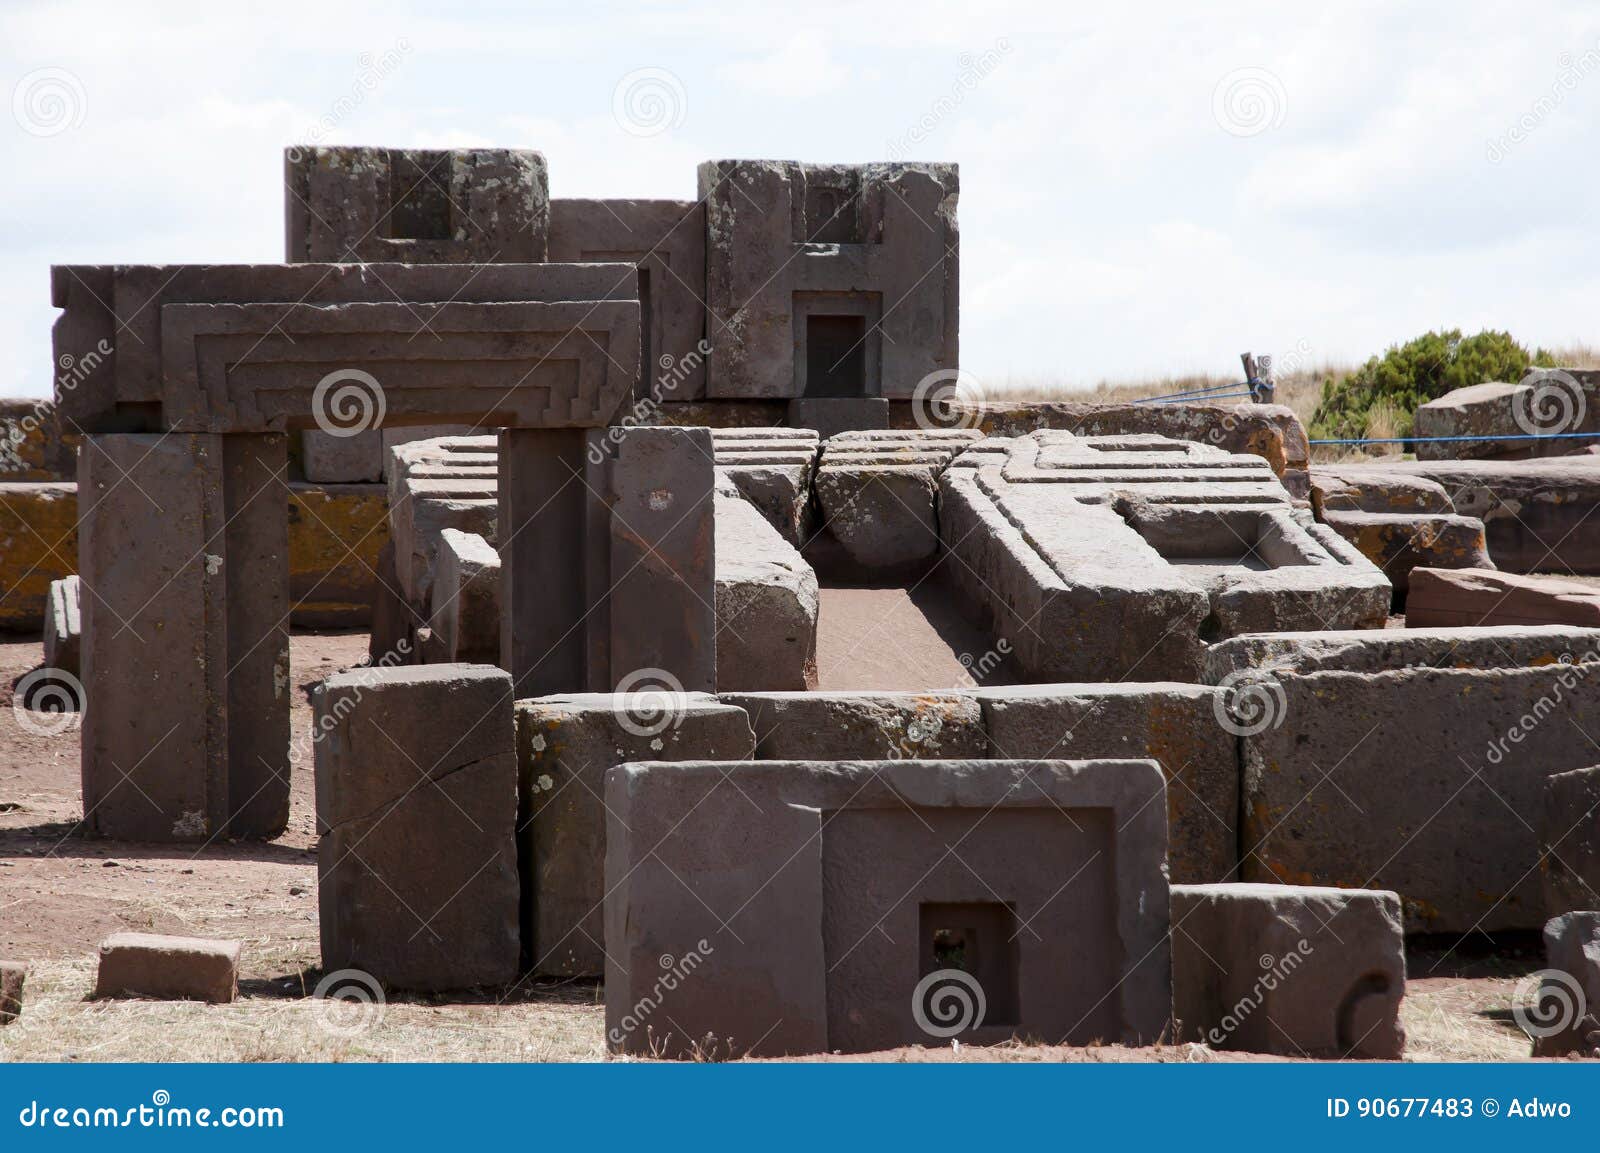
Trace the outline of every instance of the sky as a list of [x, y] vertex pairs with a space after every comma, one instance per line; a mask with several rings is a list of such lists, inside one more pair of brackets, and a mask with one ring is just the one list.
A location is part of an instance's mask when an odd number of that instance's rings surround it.
[[1596, 343], [1600, 240], [1591, 220], [1600, 165], [1600, 6], [1579, 3], [1394, 5], [877, 3], [807, 4], [397, 3], [145, 4], [122, 0], [40, 4], [0, 0], [0, 81], [12, 96], [11, 116], [0, 120], [0, 396], [47, 395], [52, 381], [48, 268], [53, 263], [270, 263], [283, 258], [282, 149], [295, 144], [537, 148], [548, 158], [552, 196], [693, 198], [698, 162], [728, 156], [838, 162], [939, 159], [961, 165], [961, 369], [996, 390], [1017, 382], [1083, 386], [1172, 374], [1232, 372], [1243, 350], [1277, 353], [1279, 366], [1357, 361], [1433, 327], [1506, 328], [1527, 344]]

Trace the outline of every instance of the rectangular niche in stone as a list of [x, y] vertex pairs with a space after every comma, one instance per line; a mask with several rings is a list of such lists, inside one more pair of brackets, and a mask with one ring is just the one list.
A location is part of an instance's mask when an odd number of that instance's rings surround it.
[[[1151, 760], [1043, 761], [699, 762], [623, 764], [607, 772], [606, 979], [608, 1042], [613, 1051], [682, 1057], [698, 1051], [738, 1056], [872, 1051], [919, 1044], [994, 1043], [1025, 1035], [1053, 1043], [1152, 1042], [1170, 1023], [1164, 779]], [[668, 957], [674, 980], [660, 981]]]

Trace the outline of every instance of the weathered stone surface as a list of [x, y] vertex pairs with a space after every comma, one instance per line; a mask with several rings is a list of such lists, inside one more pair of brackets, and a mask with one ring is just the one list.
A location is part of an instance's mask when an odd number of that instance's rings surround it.
[[1321, 518], [1326, 511], [1411, 514], [1447, 514], [1455, 512], [1448, 492], [1437, 482], [1426, 478], [1398, 473], [1381, 465], [1370, 466], [1340, 464], [1336, 465], [1318, 465], [1309, 469], [1310, 497], [1315, 514]]
[[52, 270], [52, 301], [64, 310], [54, 329], [58, 355], [101, 342], [110, 350], [103, 366], [72, 389], [57, 388], [61, 416], [88, 431], [161, 431], [258, 433], [318, 427], [319, 420], [357, 427], [455, 422], [500, 426], [577, 428], [605, 426], [637, 380], [639, 347], [637, 280], [628, 266], [527, 264], [348, 264], [124, 266], [58, 266]]
[[713, 398], [766, 398], [811, 396], [910, 397], [929, 374], [954, 370], [958, 364], [959, 290], [958, 173], [954, 164], [818, 165], [766, 160], [716, 160], [699, 165], [697, 199], [706, 205], [707, 337], [712, 347], [706, 395]]
[[[883, 1049], [909, 1044], [994, 1043], [1022, 1034], [1077, 1045], [1097, 1040], [1147, 1044], [1171, 1029], [1163, 778], [1152, 761], [778, 761], [747, 764], [709, 762], [626, 764], [607, 772], [606, 941], [607, 1044], [613, 1051], [688, 1056], [694, 1049], [761, 1056]], [[676, 980], [665, 982], [663, 957]]]
[[599, 975], [604, 971], [604, 859], [606, 847], [605, 773], [612, 766], [634, 760], [744, 760], [753, 756], [754, 742], [746, 712], [705, 694], [640, 693], [581, 694], [517, 701], [516, 709], [519, 788], [519, 839], [523, 872], [523, 941], [533, 971], [551, 975]]
[[78, 676], [80, 672], [80, 645], [82, 633], [80, 602], [81, 581], [75, 575], [52, 582], [45, 620], [43, 648], [45, 667]]
[[501, 149], [409, 150], [348, 146], [328, 147], [295, 146], [285, 150], [286, 251], [288, 261], [440, 263], [537, 262], [547, 260], [550, 217], [547, 165], [539, 152]]
[[1553, 917], [1567, 912], [1600, 909], [1600, 765], [1551, 775], [1545, 782], [1539, 822], [1540, 862], [1543, 884], [1545, 915]]
[[731, 480], [740, 492], [790, 544], [801, 547], [811, 536], [811, 483], [817, 462], [819, 443], [815, 430], [780, 428], [713, 428], [712, 435], [718, 477]]
[[436, 475], [421, 463], [439, 455], [431, 446], [438, 442], [425, 441], [412, 443], [392, 452], [388, 484], [390, 532], [395, 542], [397, 571], [405, 597], [420, 610], [430, 604], [434, 572], [442, 532], [447, 529], [478, 535], [493, 544], [497, 541], [498, 483], [495, 475]]
[[1167, 781], [1169, 867], [1173, 882], [1202, 883], [1230, 879], [1236, 869], [1238, 845], [1239, 776], [1235, 737], [1219, 723], [1217, 689], [1198, 685], [1169, 683], [1091, 685], [1034, 685], [978, 690], [990, 757], [1008, 759], [1047, 758], [1151, 758], [1161, 765]]
[[906, 432], [867, 431], [842, 433], [825, 442], [813, 487], [824, 518], [823, 528], [840, 545], [852, 564], [865, 572], [892, 572], [925, 563], [937, 555], [940, 545], [939, 476], [957, 454], [980, 438], [969, 430]]
[[305, 480], [312, 483], [376, 483], [382, 479], [385, 454], [383, 430], [368, 428], [349, 435], [337, 435], [317, 429], [306, 429], [301, 434], [301, 464]]
[[467, 662], [493, 665], [498, 663], [502, 623], [499, 597], [501, 584], [500, 558], [498, 552], [480, 536], [446, 528], [442, 530], [432, 594], [431, 630], [443, 663]]
[[1381, 466], [1398, 474], [1434, 480], [1448, 491], [1457, 512], [1484, 521], [1489, 553], [1497, 569], [1513, 572], [1554, 572], [1583, 575], [1600, 574], [1600, 535], [1592, 531], [1592, 516], [1600, 502], [1600, 457], [1586, 455], [1544, 460], [1500, 461], [1397, 462]]
[[15, 1021], [22, 1012], [25, 981], [27, 970], [22, 964], [0, 960], [0, 1026]]
[[[1022, 438], [1041, 430], [1058, 430], [1088, 437], [1150, 434], [1208, 445], [1235, 454], [1262, 456], [1285, 484], [1295, 477], [1303, 478], [1308, 467], [1309, 447], [1306, 431], [1294, 411], [1286, 406], [1259, 404], [1100, 404], [1088, 402], [1004, 402], [991, 399], [981, 403], [954, 402], [950, 407], [950, 418], [958, 427], [978, 429], [990, 437]], [[893, 428], [911, 428], [927, 417], [916, 405], [896, 404], [891, 413]]]
[[982, 712], [976, 699], [965, 693], [776, 692], [720, 693], [718, 699], [746, 710], [756, 737], [756, 756], [761, 759], [814, 761], [902, 759], [972, 759], [988, 755]]
[[1555, 577], [1519, 575], [1480, 569], [1455, 570], [1416, 568], [1410, 572], [1410, 587], [1406, 603], [1407, 627], [1434, 627], [1563, 624], [1585, 627], [1600, 627], [1600, 588]]
[[0, 483], [0, 630], [33, 631], [42, 627], [52, 583], [75, 572], [78, 567], [78, 503], [75, 483]]
[[292, 626], [303, 628], [357, 628], [371, 625], [379, 557], [390, 538], [385, 488], [371, 484], [316, 484], [290, 481], [288, 499], [288, 585]]
[[82, 679], [89, 702], [81, 734], [85, 826], [99, 835], [128, 840], [162, 841], [275, 836], [286, 826], [289, 800], [289, 706], [286, 502], [283, 495], [286, 455], [283, 435], [110, 434], [87, 437], [80, 456], [82, 616]]
[[1393, 892], [1263, 884], [1173, 885], [1171, 901], [1174, 1012], [1179, 1024], [1178, 1039], [1219, 1048], [1298, 1056], [1399, 1058], [1406, 1039], [1398, 1014], [1405, 987], [1405, 956], [1399, 897]]
[[331, 677], [313, 691], [316, 770], [321, 942], [323, 969], [361, 968], [388, 986], [416, 990], [439, 990], [501, 984], [516, 977], [519, 959], [517, 858], [515, 836], [517, 778], [510, 677], [499, 669], [476, 665], [430, 665], [417, 667], [361, 669]]
[[[0, 398], [0, 482], [37, 482], [71, 480], [75, 473], [75, 451], [81, 437], [74, 433], [63, 434], [53, 400], [37, 398]], [[71, 380], [72, 365], [63, 370], [63, 380]]]
[[241, 942], [120, 931], [101, 941], [94, 998], [125, 997], [229, 1003], [236, 998]]
[[1374, 673], [1409, 668], [1492, 669], [1554, 666], [1600, 660], [1600, 630], [1552, 625], [1540, 626], [1306, 632], [1243, 636], [1222, 641], [1208, 649], [1204, 681], [1213, 684], [1255, 668], [1298, 673], [1331, 672]]
[[392, 539], [383, 545], [375, 566], [371, 632], [369, 638], [369, 665], [388, 665], [418, 663], [415, 656], [418, 651], [415, 641], [417, 630], [427, 626], [426, 619], [410, 603], [403, 593], [395, 565], [394, 544]]
[[1450, 514], [1406, 514], [1327, 511], [1322, 521], [1351, 543], [1389, 578], [1395, 589], [1396, 601], [1402, 604], [1409, 585], [1409, 574], [1415, 567], [1491, 569], [1495, 566], [1488, 553], [1483, 523], [1475, 518]]
[[[1417, 407], [1412, 431], [1420, 438], [1483, 436], [1525, 437], [1529, 435], [1600, 431], [1600, 389], [1596, 388], [1597, 373], [1568, 369], [1549, 374], [1536, 369], [1520, 383], [1490, 382], [1459, 388]], [[1415, 444], [1417, 460], [1508, 459], [1566, 455], [1584, 451], [1591, 441], [1573, 438], [1548, 439], [1474, 440], [1446, 441], [1419, 439]]]
[[814, 430], [825, 441], [841, 432], [890, 429], [889, 400], [879, 397], [802, 397], [789, 401], [786, 423], [794, 428]]
[[705, 323], [706, 229], [704, 204], [691, 201], [613, 199], [555, 199], [550, 202], [549, 260], [559, 262], [585, 263], [629, 261], [638, 266], [646, 312], [641, 362], [645, 368], [636, 397], [689, 402], [704, 396], [704, 364], [709, 346], [703, 343]]
[[1403, 898], [1408, 931], [1460, 932], [1534, 928], [1543, 921], [1538, 841], [1530, 820], [1511, 816], [1537, 813], [1548, 776], [1594, 762], [1593, 744], [1564, 718], [1600, 709], [1600, 663], [1583, 663], [1490, 671], [1420, 668], [1374, 673], [1320, 672], [1301, 674], [1268, 667], [1229, 682], [1229, 691], [1248, 723], [1242, 726], [1243, 845], [1249, 847], [1240, 868], [1243, 880], [1395, 889]]
[[1081, 439], [1062, 432], [1039, 432], [1018, 440], [984, 440], [959, 457], [941, 476], [940, 533], [958, 563], [949, 568], [958, 590], [992, 621], [991, 631], [1008, 639], [1031, 681], [1198, 680], [1207, 643], [1239, 632], [1317, 627], [1374, 627], [1383, 623], [1390, 595], [1389, 583], [1371, 564], [1315, 525], [1307, 527], [1294, 517], [1287, 492], [1263, 461], [1151, 435]]
[[1546, 962], [1551, 972], [1545, 976], [1536, 1005], [1528, 1007], [1528, 1023], [1534, 1027], [1533, 1057], [1600, 1056], [1600, 911], [1575, 911], [1553, 918], [1542, 928]]
[[819, 595], [815, 574], [796, 549], [784, 539], [738, 491], [729, 487], [717, 490], [715, 514], [716, 550], [716, 673], [718, 691], [815, 689], [817, 683], [816, 642]]

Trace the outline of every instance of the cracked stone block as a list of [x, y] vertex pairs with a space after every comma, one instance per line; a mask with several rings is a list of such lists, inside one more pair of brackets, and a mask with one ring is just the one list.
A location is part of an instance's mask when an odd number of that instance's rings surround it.
[[817, 687], [816, 634], [820, 600], [815, 574], [800, 554], [736, 490], [719, 489], [716, 495], [716, 673], [718, 690], [803, 690]]
[[1399, 1014], [1405, 987], [1405, 956], [1399, 897], [1394, 892], [1273, 884], [1172, 885], [1171, 894], [1173, 989], [1179, 1041], [1206, 1043], [1214, 1048], [1300, 1056], [1391, 1059], [1401, 1057], [1406, 1038]]
[[784, 692], [719, 693], [719, 699], [746, 710], [756, 737], [756, 756], [764, 760], [873, 760], [907, 758], [942, 759], [977, 758], [987, 755], [982, 711], [972, 695], [946, 692]]
[[1600, 1058], [1600, 911], [1573, 911], [1551, 919], [1542, 930], [1547, 969], [1534, 1005], [1528, 1007], [1526, 1025], [1533, 1027], [1533, 1057], [1583, 1056]]
[[97, 981], [93, 994], [95, 998], [128, 997], [167, 1000], [189, 1000], [228, 1004], [236, 998], [241, 942], [119, 931], [100, 943]]
[[815, 430], [800, 428], [712, 428], [713, 449], [718, 477], [729, 479], [789, 543], [800, 548], [810, 536], [811, 506], [811, 484], [817, 461], [819, 441]]
[[1067, 1044], [1150, 1044], [1171, 1033], [1171, 998], [1163, 777], [1153, 761], [803, 761], [624, 763], [606, 773], [606, 1041], [610, 1051], [673, 1057], [705, 1053], [764, 1056], [873, 1051], [908, 1045], [989, 1044], [1029, 1035]]
[[1545, 913], [1552, 917], [1572, 911], [1593, 910], [1600, 906], [1600, 765], [1553, 774], [1545, 780], [1539, 823], [1540, 855]]
[[518, 828], [523, 868], [523, 933], [532, 969], [539, 974], [566, 976], [602, 974], [605, 962], [603, 913], [606, 816], [603, 802], [605, 773], [612, 766], [634, 760], [749, 760], [755, 745], [746, 712], [706, 694], [640, 692], [629, 694], [580, 694], [520, 700], [516, 706], [520, 807]]
[[1397, 602], [1402, 603], [1409, 586], [1409, 573], [1418, 566], [1439, 569], [1494, 569], [1488, 550], [1483, 523], [1475, 518], [1451, 514], [1414, 514], [1328, 511], [1322, 521], [1354, 546], [1386, 575], [1394, 586]]
[[1455, 512], [1449, 494], [1443, 485], [1424, 477], [1408, 476], [1383, 466], [1318, 465], [1310, 469], [1310, 497], [1315, 514], [1320, 518], [1325, 511], [1346, 511], [1409, 514], [1449, 514]]
[[516, 978], [519, 959], [517, 858], [515, 836], [517, 781], [510, 677], [503, 670], [479, 665], [445, 664], [391, 668], [364, 668], [330, 677], [313, 691], [316, 768], [321, 949], [324, 969], [360, 968], [391, 988], [427, 991], [498, 985]]
[[1490, 569], [1436, 569], [1421, 567], [1411, 570], [1406, 605], [1406, 627], [1432, 627], [1560, 624], [1587, 627], [1600, 626], [1600, 590], [1593, 585], [1549, 576], [1537, 576], [1503, 573]]

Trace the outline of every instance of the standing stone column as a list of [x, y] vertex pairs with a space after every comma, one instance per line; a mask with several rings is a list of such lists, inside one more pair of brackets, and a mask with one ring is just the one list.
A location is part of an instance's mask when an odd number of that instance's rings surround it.
[[286, 826], [289, 794], [289, 676], [288, 655], [286, 445], [282, 434], [108, 434], [85, 437], [79, 463], [82, 668], [87, 697], [81, 755], [85, 827], [117, 839], [163, 841], [275, 836]]
[[583, 691], [609, 692], [638, 672], [636, 688], [669, 688], [661, 672], [689, 691], [715, 691], [715, 610], [714, 457], [708, 428], [639, 427], [602, 430], [506, 430], [501, 433], [498, 540], [502, 561], [502, 664], [512, 673], [517, 699]]

